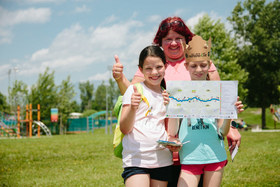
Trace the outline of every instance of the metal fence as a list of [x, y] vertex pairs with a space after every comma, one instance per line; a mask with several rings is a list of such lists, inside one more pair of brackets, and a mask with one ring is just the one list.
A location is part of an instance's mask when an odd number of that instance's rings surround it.
[[[85, 132], [94, 131], [94, 129], [99, 128], [105, 128], [106, 126], [106, 121], [105, 119], [101, 119], [85, 118], [80, 118], [78, 119], [68, 119], [67, 123], [68, 125], [67, 132], [71, 133], [80, 132]], [[111, 119], [113, 120], [108, 120], [107, 124], [110, 126], [115, 123], [117, 123], [117, 119]]]

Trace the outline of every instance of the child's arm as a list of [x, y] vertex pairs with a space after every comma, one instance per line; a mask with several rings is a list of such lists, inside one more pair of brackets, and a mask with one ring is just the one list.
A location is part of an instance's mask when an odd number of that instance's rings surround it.
[[231, 119], [218, 119], [218, 126], [220, 129], [220, 131], [224, 137], [225, 136], [229, 133], [227, 132], [229, 132]]
[[[220, 131], [224, 137], [225, 136], [229, 133], [227, 132], [229, 132], [231, 119], [218, 119], [218, 126], [220, 129]], [[237, 97], [237, 103], [236, 101], [235, 105], [237, 109], [237, 113], [243, 112], [244, 111], [242, 101], [239, 101], [239, 97]]]
[[174, 139], [177, 134], [179, 129], [179, 118], [169, 118], [168, 120], [168, 124], [167, 131], [168, 137], [172, 137], [170, 138], [174, 137]]
[[[168, 121], [168, 125], [167, 129], [168, 139], [166, 140], [173, 142], [178, 143], [176, 144], [181, 144], [180, 140], [174, 136], [178, 135], [177, 134], [179, 129], [179, 118], [169, 118]], [[178, 152], [181, 148], [183, 146], [174, 146], [168, 145], [170, 146], [166, 146], [170, 151], [174, 152]]]
[[138, 91], [135, 85], [133, 86], [134, 92], [131, 97], [131, 104], [129, 105], [123, 105], [122, 111], [121, 114], [120, 125], [120, 129], [123, 134], [128, 134], [133, 128], [133, 127], [135, 120], [136, 112], [140, 104], [141, 100], [141, 95]]
[[[167, 118], [167, 129], [168, 137], [174, 137], [175, 139], [175, 135], [178, 133], [179, 125], [179, 119], [177, 118]], [[164, 103], [165, 105], [169, 104], [169, 95], [165, 89], [162, 94], [164, 99]]]

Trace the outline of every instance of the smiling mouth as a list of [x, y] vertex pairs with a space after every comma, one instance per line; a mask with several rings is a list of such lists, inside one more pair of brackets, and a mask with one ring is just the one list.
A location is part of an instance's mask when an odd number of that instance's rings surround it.
[[174, 51], [176, 51], [180, 49], [180, 47], [178, 46], [176, 47], [170, 47], [169, 50]]
[[150, 79], [154, 80], [158, 80], [160, 76], [156, 76], [158, 77], [150, 77]]

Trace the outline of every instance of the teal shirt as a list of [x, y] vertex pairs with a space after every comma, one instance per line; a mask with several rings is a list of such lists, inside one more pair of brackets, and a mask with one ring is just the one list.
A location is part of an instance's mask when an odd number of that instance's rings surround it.
[[[189, 143], [183, 144], [183, 146], [179, 153], [180, 159], [181, 164], [202, 164], [215, 163], [223, 161], [227, 159], [227, 155], [224, 146], [224, 141], [219, 139], [217, 131], [217, 126], [215, 120], [210, 118], [203, 119], [203, 125], [200, 120], [195, 118], [189, 119], [184, 118], [181, 125], [179, 133], [179, 138], [182, 143], [187, 141], [191, 141]], [[191, 125], [188, 124], [188, 120], [191, 120]]]

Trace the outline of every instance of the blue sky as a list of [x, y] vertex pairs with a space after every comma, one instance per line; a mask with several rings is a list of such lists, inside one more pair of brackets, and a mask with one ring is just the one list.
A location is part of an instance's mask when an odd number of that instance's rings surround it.
[[98, 83], [103, 80], [106, 81], [111, 77], [110, 67], [115, 63], [114, 58], [115, 54], [119, 55], [121, 61], [125, 67], [124, 73], [130, 80], [137, 69], [138, 56], [141, 50], [148, 45], [150, 45], [161, 20], [169, 16], [180, 16], [187, 24], [192, 29], [200, 17], [207, 13], [214, 20], [220, 19], [225, 23], [227, 28], [230, 28], [230, 24], [225, 20], [231, 13], [238, 1], [236, 0], [197, 0], [193, 1], [187, 0], [179, 0], [173, 1], [159, 0], [59, 0], [0, 0], [0, 92], [6, 95], [8, 94], [9, 77], [11, 85], [15, 79], [21, 80], [30, 86], [36, 83], [39, 73], [43, 73], [47, 67], [55, 71], [56, 84], [60, 84], [70, 74], [71, 80], [77, 86], [79, 82], [89, 80], [93, 82], [96, 90]]

